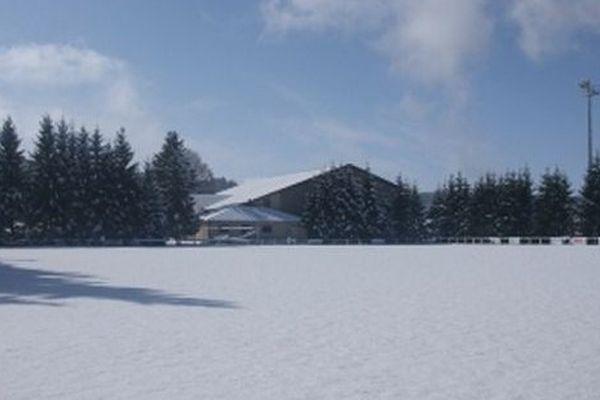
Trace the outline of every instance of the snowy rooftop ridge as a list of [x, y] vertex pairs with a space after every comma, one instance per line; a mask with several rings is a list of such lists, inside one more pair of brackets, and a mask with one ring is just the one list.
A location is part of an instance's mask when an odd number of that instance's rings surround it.
[[284, 188], [289, 187], [307, 180], [323, 173], [321, 170], [313, 170], [279, 176], [266, 178], [257, 178], [248, 180], [235, 187], [219, 192], [218, 195], [226, 196], [225, 198], [210, 205], [208, 208], [213, 210], [233, 205], [246, 203], [250, 201], [278, 191]]

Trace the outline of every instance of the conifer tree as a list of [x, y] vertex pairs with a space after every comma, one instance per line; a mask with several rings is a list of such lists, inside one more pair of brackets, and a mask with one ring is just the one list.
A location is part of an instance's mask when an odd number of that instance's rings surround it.
[[450, 177], [447, 183], [435, 193], [433, 203], [429, 213], [430, 223], [433, 235], [439, 237], [456, 237], [468, 235], [469, 219], [470, 188], [466, 179], [460, 174]]
[[114, 229], [112, 233], [114, 237], [123, 239], [133, 237], [137, 229], [136, 225], [139, 218], [138, 213], [138, 203], [141, 197], [138, 177], [137, 164], [133, 163], [133, 152], [126, 138], [125, 131], [122, 127], [116, 135], [110, 156], [110, 179], [111, 183], [110, 188], [111, 197], [110, 216]]
[[164, 237], [165, 214], [159, 196], [159, 190], [151, 163], [145, 163], [143, 171], [138, 177], [140, 190], [139, 209], [137, 215], [139, 219], [136, 224], [138, 235], [143, 238], [155, 239]]
[[175, 131], [168, 132], [161, 150], [154, 158], [153, 167], [156, 181], [164, 211], [165, 220], [164, 229], [167, 236], [179, 239], [194, 234], [197, 228], [197, 219], [194, 209], [194, 204], [191, 195], [195, 179], [193, 171], [190, 167], [185, 156], [185, 149], [184, 144]]
[[569, 181], [566, 175], [557, 169], [552, 172], [546, 171], [541, 180], [535, 200], [534, 215], [534, 231], [536, 235], [545, 236], [561, 236], [573, 234], [573, 208], [571, 196], [572, 193]]
[[303, 214], [303, 222], [307, 230], [309, 237], [321, 238], [326, 240], [339, 239], [362, 240], [384, 237], [388, 234], [385, 206], [380, 203], [370, 174], [362, 176], [349, 167], [332, 167], [331, 170], [315, 178], [311, 189], [307, 196], [306, 208]]
[[0, 135], [0, 240], [5, 239], [16, 239], [18, 235], [17, 228], [18, 223], [23, 223], [25, 209], [24, 205], [25, 199], [25, 159], [23, 152], [20, 148], [20, 143], [13, 120], [9, 117], [4, 121]]
[[469, 213], [470, 195], [470, 188], [466, 179], [459, 173], [456, 177], [451, 177], [448, 185], [447, 204], [447, 209], [451, 223], [452, 229], [452, 236], [466, 236], [468, 233]]
[[73, 149], [72, 140], [74, 134], [64, 119], [60, 119], [56, 125], [56, 159], [55, 157], [57, 203], [56, 208], [58, 213], [56, 216], [56, 235], [63, 238], [71, 238], [74, 234], [74, 211], [73, 207], [75, 190], [75, 181], [74, 177], [75, 163], [75, 154], [72, 153]]
[[305, 206], [302, 216], [302, 222], [309, 238], [321, 238], [323, 233], [319, 230], [321, 222], [321, 211], [323, 204], [323, 198], [322, 177], [320, 176], [313, 179], [310, 189], [306, 195]]
[[424, 225], [424, 208], [416, 185], [411, 186], [404, 182], [400, 175], [396, 181], [397, 186], [396, 193], [392, 202], [390, 213], [391, 224], [391, 228], [395, 237], [400, 240], [406, 242], [414, 242], [422, 240], [425, 236]]
[[358, 221], [352, 214], [352, 200], [349, 195], [352, 189], [352, 181], [342, 168], [337, 168], [330, 172], [332, 183], [332, 206], [333, 214], [329, 220], [332, 231], [332, 238], [337, 239], [352, 239], [355, 233], [355, 225]]
[[410, 195], [408, 185], [404, 183], [401, 176], [398, 176], [396, 183], [397, 187], [395, 195], [392, 201], [390, 213], [392, 229], [395, 238], [405, 241], [410, 240], [408, 233], [410, 213], [409, 205]]
[[410, 214], [409, 212], [408, 237], [415, 241], [422, 241], [425, 237], [425, 208], [422, 202], [418, 189], [416, 185], [411, 185], [409, 193], [409, 206]]
[[314, 238], [320, 238], [326, 240], [335, 239], [339, 239], [340, 235], [338, 227], [338, 208], [339, 196], [337, 192], [338, 188], [336, 182], [335, 175], [330, 171], [315, 178], [308, 196], [306, 209], [303, 215], [303, 221], [307, 230], [309, 237]]
[[432, 203], [427, 216], [427, 230], [429, 231], [429, 235], [435, 238], [442, 238], [452, 236], [451, 234], [452, 230], [451, 223], [447, 209], [447, 203], [448, 189], [446, 184], [442, 187], [439, 187], [434, 193]]
[[206, 162], [204, 162], [198, 153], [192, 149], [186, 148], [184, 153], [190, 168], [194, 171], [195, 179], [193, 186], [193, 193], [215, 193], [215, 184], [214, 182], [215, 178], [212, 171]]
[[473, 188], [471, 198], [469, 209], [469, 229], [470, 235], [477, 236], [494, 236], [498, 235], [498, 215], [499, 189], [497, 180], [495, 175], [488, 173], [484, 177], [480, 178]]
[[317, 196], [319, 203], [317, 203], [315, 231], [318, 237], [327, 240], [336, 239], [340, 239], [338, 210], [339, 198], [338, 190], [339, 186], [338, 181], [335, 174], [330, 171], [322, 175], [316, 188], [320, 192]]
[[526, 236], [531, 234], [532, 230], [533, 206], [533, 184], [528, 170], [525, 169], [518, 172], [508, 172], [500, 179], [499, 186], [498, 221], [498, 231], [501, 236]]
[[105, 142], [98, 128], [96, 128], [91, 137], [89, 147], [89, 163], [90, 173], [88, 181], [88, 194], [90, 201], [88, 208], [88, 216], [90, 227], [89, 238], [96, 239], [106, 238], [111, 229], [110, 212], [110, 205], [111, 201], [109, 187], [110, 182], [109, 169], [110, 145]]
[[57, 166], [56, 135], [52, 119], [47, 115], [42, 118], [40, 123], [40, 127], [31, 162], [31, 172], [32, 176], [31, 193], [31, 205], [32, 227], [36, 235], [46, 239], [51, 239], [56, 238], [60, 234], [59, 230], [61, 210], [60, 205], [60, 193], [59, 172]]
[[581, 229], [582, 233], [587, 236], [600, 236], [600, 156], [596, 155], [587, 170], [583, 186], [581, 190], [581, 205], [580, 209]]
[[91, 171], [90, 140], [89, 135], [85, 127], [81, 127], [77, 135], [73, 135], [74, 145], [74, 159], [75, 167], [72, 172], [74, 184], [73, 194], [72, 215], [74, 223], [74, 236], [80, 240], [90, 239], [93, 230], [92, 213], [91, 211], [93, 200], [90, 192], [95, 189], [91, 185]]
[[366, 234], [365, 239], [383, 238], [383, 237], [387, 236], [388, 228], [386, 225], [386, 211], [378, 198], [373, 180], [373, 176], [367, 167], [367, 173], [363, 179], [362, 194], [363, 203], [362, 208], [363, 220], [366, 225]]

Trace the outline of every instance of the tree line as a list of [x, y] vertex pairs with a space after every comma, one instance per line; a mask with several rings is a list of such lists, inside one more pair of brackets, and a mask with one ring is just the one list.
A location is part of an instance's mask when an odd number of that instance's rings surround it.
[[134, 238], [181, 238], [196, 232], [197, 222], [192, 194], [203, 189], [232, 185], [225, 178], [213, 178], [212, 172], [199, 156], [185, 146], [183, 141], [176, 132], [168, 132], [160, 151], [141, 166], [134, 161], [134, 154], [122, 128], [108, 141], [97, 128], [90, 132], [84, 126], [77, 130], [62, 119], [55, 122], [47, 115], [42, 118], [32, 153], [25, 155], [15, 125], [10, 117], [5, 120], [0, 131], [0, 241], [11, 242], [20, 240], [45, 241], [61, 240], [73, 243], [111, 239], [127, 240]]
[[[182, 238], [194, 234], [198, 225], [192, 193], [214, 192], [236, 184], [224, 178], [217, 178], [197, 154], [188, 148], [176, 132], [168, 132], [160, 151], [142, 165], [135, 162], [133, 152], [122, 128], [108, 141], [97, 128], [90, 132], [84, 127], [76, 129], [63, 119], [56, 121], [44, 115], [31, 153], [26, 155], [11, 117], [5, 119], [0, 132], [0, 242], [31, 241], [63, 241], [67, 243], [99, 242], [109, 239], [129, 240], [136, 239]], [[487, 173], [472, 184], [460, 174], [451, 176], [434, 194], [430, 207], [425, 207], [417, 186], [398, 178], [392, 196], [382, 196], [371, 173], [357, 174], [346, 168], [336, 168], [315, 178], [308, 194], [302, 220], [310, 238], [368, 240], [376, 238], [394, 239], [406, 242], [416, 242], [429, 238], [472, 236], [564, 236], [576, 234], [600, 236], [600, 157], [596, 157], [588, 169], [581, 190], [575, 194], [566, 175], [558, 169], [546, 171], [536, 186], [527, 170], [511, 171], [501, 175]]]
[[434, 192], [430, 207], [426, 210], [416, 185], [406, 183], [401, 176], [397, 179], [395, 193], [390, 200], [373, 193], [372, 177], [359, 178], [343, 168], [337, 169], [318, 178], [308, 196], [308, 205], [303, 218], [309, 237], [325, 239], [349, 239], [368, 240], [376, 238], [393, 239], [405, 242], [417, 242], [430, 238], [462, 237], [559, 236], [581, 235], [600, 236], [600, 157], [596, 157], [586, 172], [583, 187], [576, 195], [565, 173], [557, 169], [545, 171], [537, 185], [533, 181], [528, 170], [510, 171], [500, 175], [488, 173], [481, 177], [472, 185], [460, 174], [450, 176], [445, 183]]

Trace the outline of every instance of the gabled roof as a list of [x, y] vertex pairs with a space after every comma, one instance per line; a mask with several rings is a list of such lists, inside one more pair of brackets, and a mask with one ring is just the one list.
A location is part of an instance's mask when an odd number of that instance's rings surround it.
[[225, 207], [201, 217], [201, 221], [212, 222], [293, 222], [295, 223], [300, 222], [300, 217], [273, 209], [261, 207], [238, 205], [234, 205]]
[[207, 206], [207, 208], [216, 209], [238, 204], [243, 204], [253, 200], [305, 181], [322, 173], [324, 171], [315, 170], [268, 178], [262, 178], [252, 179], [232, 188], [220, 192], [216, 195], [223, 196], [223, 199]]
[[202, 212], [208, 208], [213, 204], [218, 202], [228, 197], [226, 195], [218, 194], [193, 194], [192, 196], [194, 203], [195, 210], [198, 214]]

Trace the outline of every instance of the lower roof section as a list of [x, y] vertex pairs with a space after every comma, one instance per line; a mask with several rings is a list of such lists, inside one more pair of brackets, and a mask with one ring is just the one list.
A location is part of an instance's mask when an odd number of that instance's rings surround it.
[[299, 223], [302, 219], [298, 216], [269, 208], [241, 205], [231, 205], [207, 214], [200, 217], [203, 222], [246, 222], [250, 223], [255, 222], [276, 222]]

